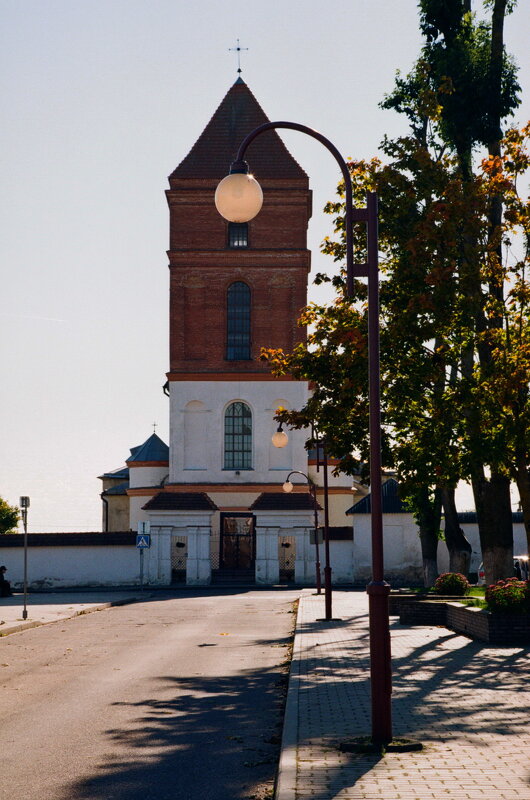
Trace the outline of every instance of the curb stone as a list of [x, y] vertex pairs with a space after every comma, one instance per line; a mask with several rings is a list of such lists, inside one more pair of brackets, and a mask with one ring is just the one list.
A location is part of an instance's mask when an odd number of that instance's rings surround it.
[[[86, 608], [75, 611], [67, 616], [63, 616], [57, 619], [42, 621], [35, 621], [23, 622], [17, 625], [10, 625], [4, 632], [0, 626], [0, 638], [3, 638], [11, 634], [21, 632], [28, 629], [54, 624], [70, 619], [115, 606], [120, 606], [137, 602], [145, 598], [137, 597], [124, 598], [114, 601], [110, 601]], [[147, 595], [144, 597], [149, 597], [153, 595]]]
[[299, 621], [301, 604], [299, 602], [297, 610], [297, 615], [294, 633], [293, 649], [288, 684], [288, 690], [285, 708], [281, 747], [281, 751], [276, 784], [275, 800], [291, 800], [295, 799], [297, 771], [298, 741], [299, 702], [300, 672], [301, 637], [297, 635], [299, 631]]

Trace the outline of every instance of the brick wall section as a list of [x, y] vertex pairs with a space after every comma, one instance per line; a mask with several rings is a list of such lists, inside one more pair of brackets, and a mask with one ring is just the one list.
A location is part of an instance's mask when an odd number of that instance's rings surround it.
[[454, 596], [443, 595], [435, 596], [431, 593], [409, 593], [391, 592], [389, 596], [389, 611], [390, 615], [400, 616], [403, 611], [411, 606], [415, 607], [419, 603], [424, 601], [439, 602], [447, 602], [455, 599]]
[[[268, 364], [259, 360], [261, 347], [281, 347], [288, 351], [305, 338], [305, 331], [296, 325], [299, 313], [306, 303], [307, 269], [305, 265], [295, 264], [281, 265], [285, 257], [280, 253], [269, 265], [255, 264], [255, 258], [249, 253], [246, 259], [242, 260], [239, 252], [226, 263], [227, 259], [219, 257], [217, 266], [195, 264], [195, 257], [186, 259], [189, 266], [175, 265], [171, 268], [170, 289], [170, 373], [198, 372], [203, 374], [225, 372], [270, 373]], [[249, 286], [251, 293], [251, 361], [226, 361], [226, 296], [229, 285], [236, 281], [243, 281]]]
[[[310, 267], [310, 253], [307, 249], [307, 225], [312, 212], [312, 196], [307, 175], [286, 148], [276, 131], [269, 131], [251, 143], [245, 156], [263, 191], [263, 206], [259, 214], [248, 223], [248, 248], [228, 248], [228, 224], [216, 211], [213, 195], [219, 182], [226, 174], [245, 135], [269, 120], [246, 84], [239, 78], [228, 92], [188, 154], [170, 176], [166, 194], [170, 216], [170, 248], [168, 252], [170, 272], [170, 380], [183, 380], [187, 374], [240, 374], [246, 377], [271, 373], [268, 364], [259, 360], [261, 347], [283, 348], [289, 351], [306, 335], [296, 324], [300, 311], [306, 304], [307, 278]], [[235, 281], [245, 281], [251, 289], [251, 359], [247, 361], [226, 361], [226, 290]]]
[[476, 639], [494, 644], [502, 644], [509, 645], [530, 643], [530, 615], [491, 614], [480, 609], [467, 608], [459, 604], [447, 604], [447, 626], [453, 630]]
[[414, 625], [446, 625], [446, 603], [437, 601], [423, 601], [421, 602], [405, 604], [402, 607], [399, 619], [401, 624]]
[[467, 607], [449, 598], [427, 599], [423, 596], [406, 595], [401, 597], [397, 594], [389, 596], [389, 615], [399, 615], [399, 623], [411, 626], [418, 625], [426, 626], [443, 625], [456, 632], [477, 640], [493, 644], [508, 646], [530, 644], [530, 615], [491, 614], [479, 608]]

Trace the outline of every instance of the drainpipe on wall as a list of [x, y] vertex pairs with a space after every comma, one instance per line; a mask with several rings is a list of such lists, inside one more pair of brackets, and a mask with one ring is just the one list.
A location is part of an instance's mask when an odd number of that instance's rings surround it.
[[108, 524], [109, 512], [108, 501], [104, 495], [104, 491], [100, 496], [104, 505], [103, 528], [103, 532], [108, 532]]

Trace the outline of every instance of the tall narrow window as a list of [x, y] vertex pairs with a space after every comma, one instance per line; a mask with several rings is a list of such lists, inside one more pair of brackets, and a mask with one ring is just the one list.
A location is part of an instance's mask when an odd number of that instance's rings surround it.
[[244, 248], [248, 247], [248, 223], [234, 223], [230, 222], [228, 225], [228, 246], [231, 248]]
[[243, 402], [237, 401], [230, 404], [225, 412], [224, 429], [225, 446], [224, 469], [242, 470], [252, 469], [252, 417], [250, 408]]
[[226, 360], [251, 360], [250, 343], [250, 329], [251, 297], [249, 288], [244, 282], [235, 282], [229, 286], [227, 294], [227, 339]]

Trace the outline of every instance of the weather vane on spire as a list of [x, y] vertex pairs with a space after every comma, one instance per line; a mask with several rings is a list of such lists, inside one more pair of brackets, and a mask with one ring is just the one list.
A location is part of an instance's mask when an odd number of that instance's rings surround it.
[[238, 66], [237, 71], [239, 75], [242, 71], [240, 61], [240, 55], [241, 51], [248, 51], [249, 48], [242, 48], [239, 43], [240, 41], [238, 37], [237, 42], [237, 46], [234, 48], [229, 48], [229, 51], [232, 51], [237, 52]]
[[152, 422], [153, 428], [153, 433], [156, 434], [156, 428], [158, 424], [159, 423], [154, 422], [153, 424]]

